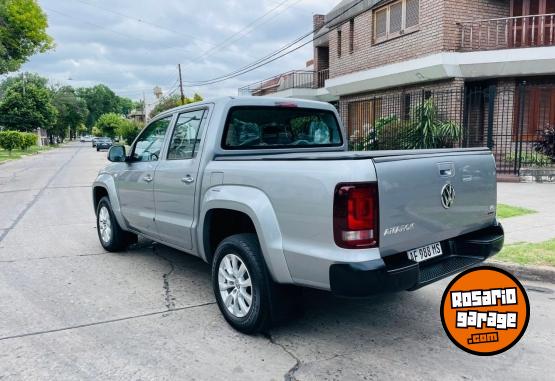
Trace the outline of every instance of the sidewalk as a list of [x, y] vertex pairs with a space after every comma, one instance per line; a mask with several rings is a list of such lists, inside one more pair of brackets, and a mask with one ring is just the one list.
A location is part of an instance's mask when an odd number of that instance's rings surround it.
[[509, 244], [521, 242], [542, 242], [555, 238], [555, 184], [525, 183], [498, 183], [498, 203], [528, 208], [537, 211], [537, 213], [513, 218], [503, 219], [501, 221], [505, 230], [505, 244]]

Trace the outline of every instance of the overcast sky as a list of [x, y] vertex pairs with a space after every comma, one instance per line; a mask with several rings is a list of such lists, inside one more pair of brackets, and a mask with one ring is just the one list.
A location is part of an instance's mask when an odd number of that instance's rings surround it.
[[[206, 0], [202, 1], [178, 0], [38, 0], [48, 16], [50, 34], [57, 44], [54, 51], [32, 57], [22, 70], [36, 72], [55, 82], [79, 87], [103, 83], [114, 89], [119, 95], [139, 99], [146, 93], [147, 103], [153, 102], [152, 88], [158, 84], [166, 93], [176, 87], [178, 62], [182, 64], [184, 80], [201, 80], [213, 78], [250, 63], [312, 29], [312, 14], [329, 12], [340, 1], [336, 0]], [[306, 61], [313, 57], [310, 45], [271, 64], [238, 78], [226, 82], [199, 88], [185, 88], [186, 96], [196, 91], [206, 97], [225, 95], [236, 95], [238, 87], [293, 69], [302, 69]], [[221, 48], [213, 48], [277, 6], [279, 7]]]

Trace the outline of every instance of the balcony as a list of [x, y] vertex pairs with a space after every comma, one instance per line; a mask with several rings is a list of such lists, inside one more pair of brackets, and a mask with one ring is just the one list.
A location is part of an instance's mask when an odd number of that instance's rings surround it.
[[542, 14], [538, 15], [533, 15], [492, 19], [478, 20], [458, 23], [461, 29], [460, 51], [476, 51], [519, 48], [553, 46], [555, 45], [555, 14]]
[[326, 80], [329, 79], [329, 70], [327, 69], [317, 72], [313, 71], [297, 70], [278, 75], [262, 81], [240, 88], [238, 92], [242, 96], [262, 96], [279, 93], [280, 92], [293, 89], [316, 89], [323, 88]]

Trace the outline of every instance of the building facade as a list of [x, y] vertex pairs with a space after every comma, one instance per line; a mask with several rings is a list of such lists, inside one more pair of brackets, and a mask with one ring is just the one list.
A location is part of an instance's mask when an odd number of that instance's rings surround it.
[[313, 69], [287, 73], [288, 82], [269, 90], [257, 91], [264, 82], [240, 90], [240, 94], [264, 95], [268, 94], [333, 102], [338, 108], [353, 143], [366, 136], [385, 118], [396, 116], [398, 120], [410, 120], [426, 102], [433, 103], [438, 118], [461, 125], [463, 133], [456, 146], [489, 146], [495, 152], [500, 172], [517, 174], [523, 166], [546, 164], [543, 156], [536, 153], [534, 145], [546, 127], [555, 125], [555, 0], [342, 0], [328, 15], [314, 15], [314, 46]]

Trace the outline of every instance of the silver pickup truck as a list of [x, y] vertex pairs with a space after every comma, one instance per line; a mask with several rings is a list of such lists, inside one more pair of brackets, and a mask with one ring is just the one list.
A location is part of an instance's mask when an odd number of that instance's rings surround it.
[[108, 153], [110, 164], [99, 173], [91, 189], [101, 245], [108, 251], [125, 250], [139, 235], [201, 258], [211, 265], [213, 288], [218, 305], [226, 320], [235, 328], [246, 333], [259, 332], [295, 310], [299, 286], [329, 290], [341, 296], [365, 296], [377, 293], [416, 289], [484, 261], [502, 248], [504, 237], [502, 228], [496, 219], [496, 176], [494, 158], [488, 149], [459, 149], [396, 151], [348, 152], [346, 135], [335, 108], [326, 103], [262, 97], [228, 97], [180, 107], [163, 113], [150, 122], [133, 143], [128, 154], [122, 146], [113, 146]]

